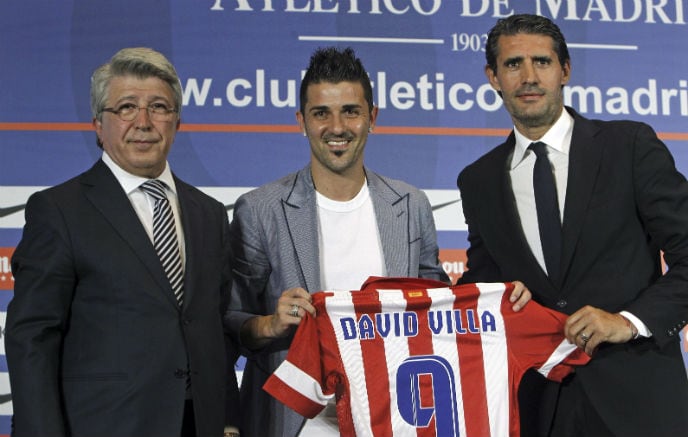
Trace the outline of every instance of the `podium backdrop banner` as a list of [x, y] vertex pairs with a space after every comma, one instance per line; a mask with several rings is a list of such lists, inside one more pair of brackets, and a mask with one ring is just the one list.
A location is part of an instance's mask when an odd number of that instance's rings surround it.
[[[176, 174], [225, 203], [231, 219], [233, 201], [243, 192], [303, 167], [309, 158], [309, 146], [298, 130], [295, 118], [300, 80], [314, 49], [326, 46], [352, 46], [367, 68], [374, 86], [374, 99], [380, 110], [377, 128], [369, 138], [365, 157], [367, 165], [379, 173], [415, 184], [427, 193], [434, 208], [444, 267], [454, 279], [463, 272], [467, 242], [456, 178], [460, 170], [502, 141], [512, 128], [508, 113], [484, 76], [486, 34], [498, 18], [517, 13], [536, 13], [554, 19], [566, 36], [572, 60], [572, 80], [565, 89], [566, 103], [588, 118], [640, 120], [652, 125], [671, 150], [680, 171], [688, 173], [688, 47], [686, 43], [688, 0], [224, 0], [118, 1], [68, 0], [57, 2], [22, 0], [0, 5], [0, 87], [0, 324], [14, 288], [8, 259], [21, 236], [24, 205], [31, 192], [65, 181], [88, 168], [101, 156], [91, 124], [89, 89], [91, 72], [123, 47], [146, 46], [164, 53], [177, 68], [183, 87], [182, 126], [168, 160]], [[3, 347], [0, 359], [0, 434], [9, 433], [10, 393]]]

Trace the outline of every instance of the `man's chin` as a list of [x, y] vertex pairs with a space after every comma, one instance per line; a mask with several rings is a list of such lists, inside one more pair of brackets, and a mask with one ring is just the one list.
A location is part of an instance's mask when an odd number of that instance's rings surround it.
[[513, 117], [517, 120], [522, 124], [529, 127], [537, 127], [545, 125], [550, 123], [552, 118], [552, 114], [549, 114], [546, 109], [531, 107], [529, 108], [521, 109], [513, 114]]

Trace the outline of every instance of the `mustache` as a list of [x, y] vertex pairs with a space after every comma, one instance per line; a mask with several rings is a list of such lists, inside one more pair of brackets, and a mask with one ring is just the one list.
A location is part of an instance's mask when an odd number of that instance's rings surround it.
[[516, 95], [519, 96], [525, 94], [546, 94], [545, 90], [542, 89], [536, 86], [531, 85], [527, 85], [522, 87], [517, 90]]
[[323, 137], [323, 141], [327, 142], [330, 141], [352, 141], [355, 137], [352, 133], [348, 132], [338, 135], [327, 135]]

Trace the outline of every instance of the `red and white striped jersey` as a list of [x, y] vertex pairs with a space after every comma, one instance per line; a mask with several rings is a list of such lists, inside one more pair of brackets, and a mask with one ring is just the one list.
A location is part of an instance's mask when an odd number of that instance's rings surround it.
[[523, 373], [530, 368], [535, 368], [548, 378], [559, 381], [573, 370], [573, 366], [587, 363], [590, 357], [564, 339], [563, 326], [566, 316], [531, 301], [519, 312], [513, 312], [509, 298], [513, 283], [485, 283], [449, 287], [437, 281], [408, 278], [370, 278], [361, 291], [318, 292], [312, 296], [318, 317], [306, 316], [300, 323], [286, 359], [264, 385], [264, 389], [279, 400], [308, 418], [317, 415], [334, 395], [341, 436], [386, 436], [490, 437], [519, 435], [517, 388]]

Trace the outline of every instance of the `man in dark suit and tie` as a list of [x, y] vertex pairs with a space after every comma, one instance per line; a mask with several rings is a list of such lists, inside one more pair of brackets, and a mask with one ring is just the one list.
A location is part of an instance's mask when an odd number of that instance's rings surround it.
[[91, 105], [98, 144], [105, 152], [92, 168], [65, 183], [32, 195], [27, 204], [25, 230], [11, 262], [16, 286], [7, 314], [6, 349], [14, 407], [12, 432], [14, 437], [77, 436], [119, 437], [222, 436], [224, 427], [237, 418], [225, 413], [226, 392], [237, 393], [233, 369], [235, 354], [223, 333], [222, 320], [230, 286], [230, 255], [227, 214], [222, 204], [173, 176], [166, 158], [180, 124], [181, 84], [172, 64], [160, 53], [144, 48], [123, 49], [93, 73], [91, 88]]
[[[485, 72], [493, 88], [499, 92], [515, 126], [505, 142], [462, 170], [458, 179], [469, 236], [468, 268], [460, 282], [521, 280], [531, 291], [536, 302], [569, 314], [565, 335], [594, 358], [561, 385], [539, 381], [531, 374], [522, 384], [520, 404], [523, 436], [675, 436], [688, 434], [688, 382], [677, 335], [688, 320], [688, 183], [675, 167], [671, 154], [648, 125], [636, 122], [588, 120], [563, 104], [563, 87], [570, 81], [571, 65], [566, 43], [558, 27], [546, 18], [533, 15], [516, 15], [500, 20], [488, 35]], [[663, 275], [660, 251], [664, 254], [669, 270]]]

